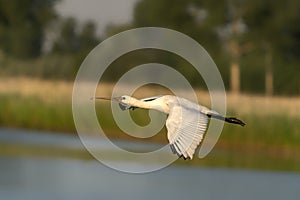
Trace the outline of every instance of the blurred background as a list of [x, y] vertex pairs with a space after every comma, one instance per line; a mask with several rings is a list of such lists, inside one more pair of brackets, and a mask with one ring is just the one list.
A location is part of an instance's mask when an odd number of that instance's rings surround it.
[[[280, 199], [284, 198], [295, 199], [300, 195], [297, 187], [300, 183], [300, 78], [300, 2], [296, 0], [279, 1], [275, 0], [223, 0], [219, 1], [203, 0], [63, 0], [0, 0], [0, 197], [4, 199], [100, 199], [168, 198], [179, 199], [189, 197], [198, 197], [200, 192], [204, 199]], [[136, 176], [115, 171], [100, 164], [85, 150], [77, 135], [72, 116], [72, 88], [77, 71], [87, 54], [102, 41], [119, 32], [133, 28], [155, 26], [173, 29], [191, 37], [203, 46], [215, 62], [222, 76], [227, 92], [227, 101], [228, 115], [236, 115], [248, 124], [243, 128], [226, 124], [218, 142], [212, 152], [203, 159], [195, 158], [190, 161], [178, 160], [169, 167], [158, 172]], [[209, 107], [210, 99], [204, 82], [200, 76], [187, 61], [171, 53], [159, 50], [148, 49], [130, 52], [115, 60], [105, 72], [101, 80], [103, 87], [97, 91], [99, 95], [109, 96], [112, 92], [114, 84], [125, 72], [140, 64], [152, 62], [161, 63], [171, 66], [184, 75], [196, 90], [200, 103]], [[141, 146], [154, 149], [167, 143], [165, 128], [153, 138], [139, 139], [127, 135], [120, 130], [114, 122], [108, 103], [97, 103], [96, 108], [106, 135], [125, 148], [130, 145], [132, 151], [144, 151]], [[135, 96], [144, 97], [166, 93], [172, 93], [168, 89], [155, 85], [148, 85], [137, 89]], [[147, 111], [137, 110], [131, 116], [140, 125], [149, 123]], [[143, 166], [143, 163], [132, 163], [123, 158], [113, 157], [116, 161], [126, 165]], [[98, 143], [99, 150], [110, 152]]]

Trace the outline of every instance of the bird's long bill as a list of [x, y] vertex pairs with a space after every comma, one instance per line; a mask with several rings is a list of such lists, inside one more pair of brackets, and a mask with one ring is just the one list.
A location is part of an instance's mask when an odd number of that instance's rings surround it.
[[98, 100], [102, 100], [111, 101], [115, 101], [119, 102], [119, 98], [117, 97], [118, 98], [114, 98], [100, 97], [92, 97], [91, 100], [95, 100], [93, 99]]
[[101, 97], [91, 97], [91, 100], [95, 100], [93, 99], [97, 100], [96, 99], [100, 100], [104, 100], [111, 101], [112, 99], [111, 98]]

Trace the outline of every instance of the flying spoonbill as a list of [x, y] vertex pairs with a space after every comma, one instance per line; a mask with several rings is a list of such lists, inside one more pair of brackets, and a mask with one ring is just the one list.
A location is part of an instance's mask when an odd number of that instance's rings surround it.
[[166, 122], [167, 134], [171, 149], [173, 153], [185, 159], [189, 158], [192, 159], [194, 154], [197, 147], [200, 143], [207, 128], [209, 118], [213, 118], [225, 121], [226, 122], [236, 124], [243, 126], [246, 124], [244, 122], [234, 117], [225, 117], [221, 115], [217, 112], [206, 107], [193, 102], [181, 97], [170, 95], [163, 95], [145, 98], [140, 100], [130, 96], [124, 95], [120, 97], [111, 98], [97, 97], [91, 98], [94, 99], [107, 100], [114, 101], [118, 102], [121, 109], [124, 110], [132, 109], [133, 110], [137, 108], [150, 109], [156, 110], [164, 113], [168, 115]]

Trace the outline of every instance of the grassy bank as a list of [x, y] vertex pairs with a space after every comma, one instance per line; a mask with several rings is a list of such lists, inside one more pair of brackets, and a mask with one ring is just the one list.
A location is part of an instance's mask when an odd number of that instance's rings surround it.
[[[236, 96], [228, 94], [227, 99], [228, 103], [228, 112], [233, 115], [237, 115], [247, 123], [246, 128], [230, 125], [225, 125], [224, 129], [216, 146], [209, 156], [200, 160], [196, 158], [189, 162], [185, 162], [181, 160], [177, 161], [178, 164], [193, 165], [220, 166], [246, 168], [285, 170], [300, 171], [300, 115], [298, 111], [300, 110], [300, 98], [290, 98], [284, 97], [267, 98], [260, 96], [252, 96], [248, 95]], [[73, 84], [61, 81], [56, 82], [37, 80], [32, 80], [23, 78], [5, 79], [0, 79], [0, 125], [7, 127], [16, 127], [29, 129], [67, 132], [65, 133], [76, 134], [72, 116], [71, 103], [72, 88]], [[165, 129], [155, 136], [148, 139], [137, 139], [129, 136], [121, 132], [115, 124], [111, 115], [109, 106], [106, 102], [96, 103], [97, 114], [105, 113], [101, 119], [101, 125], [109, 137], [130, 140], [152, 141], [165, 143], [167, 142]], [[136, 95], [139, 96], [149, 96], [169, 92], [162, 89], [145, 88], [139, 90]], [[132, 113], [134, 120], [141, 124], [147, 124], [148, 120], [147, 111], [141, 110], [137, 110]], [[98, 89], [97, 94], [103, 96], [110, 95], [112, 85], [107, 85]], [[209, 95], [203, 92], [198, 91], [199, 98], [204, 105], [209, 105]], [[37, 147], [23, 146], [19, 152], [35, 152]], [[13, 152], [16, 148], [11, 149], [10, 147], [1, 145], [2, 154], [4, 150], [10, 154], [18, 154]], [[68, 151], [64, 155], [74, 157], [77, 153], [81, 155], [81, 153]], [[82, 154], [85, 159], [87, 157], [86, 152]]]
[[75, 130], [73, 123], [72, 112], [71, 108], [69, 103], [62, 102], [58, 102], [46, 103], [37, 97], [35, 96], [23, 96], [19, 94], [0, 94], [0, 122], [1, 126], [9, 127], [13, 127], [38, 130], [60, 131], [69, 132], [74, 132]]

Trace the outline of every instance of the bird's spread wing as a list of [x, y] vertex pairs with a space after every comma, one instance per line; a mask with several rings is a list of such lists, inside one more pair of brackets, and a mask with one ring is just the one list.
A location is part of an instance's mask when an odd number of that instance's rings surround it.
[[197, 147], [200, 143], [203, 137], [207, 127], [208, 122], [208, 118], [206, 114], [200, 113], [196, 104], [186, 106], [184, 101], [180, 104], [171, 105], [170, 112], [168, 118], [166, 122], [166, 126], [168, 131], [168, 138], [172, 151], [178, 155], [179, 157], [183, 156], [185, 159], [188, 158], [192, 159], [194, 153]]

